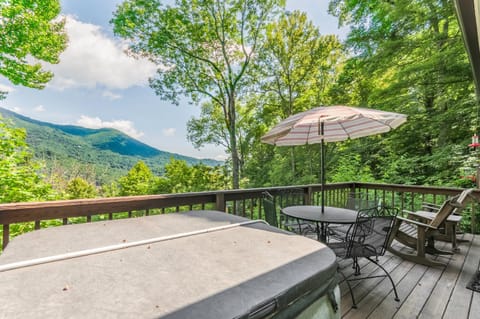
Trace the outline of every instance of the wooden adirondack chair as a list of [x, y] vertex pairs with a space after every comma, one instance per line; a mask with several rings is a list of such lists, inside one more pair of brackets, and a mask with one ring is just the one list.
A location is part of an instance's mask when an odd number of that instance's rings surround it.
[[[420, 212], [408, 212], [408, 218], [397, 216], [389, 239], [388, 250], [392, 253], [405, 259], [428, 266], [444, 266], [447, 264], [433, 260], [427, 257], [425, 253], [436, 255], [451, 255], [452, 251], [443, 251], [435, 248], [435, 237], [439, 235], [439, 228], [444, 226], [446, 221], [453, 213], [457, 209], [462, 209], [466, 206], [467, 200], [472, 196], [473, 189], [469, 189], [456, 196], [447, 200], [442, 204], [437, 213], [431, 213], [430, 220], [427, 215]], [[414, 249], [417, 253], [406, 253], [392, 247], [393, 240], [396, 240], [404, 245]]]

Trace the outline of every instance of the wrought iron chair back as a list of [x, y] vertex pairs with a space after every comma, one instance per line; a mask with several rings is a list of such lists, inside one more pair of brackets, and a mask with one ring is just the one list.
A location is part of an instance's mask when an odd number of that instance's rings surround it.
[[272, 226], [277, 227], [279, 226], [277, 211], [273, 196], [267, 192], [264, 192], [263, 195], [262, 201], [264, 209], [265, 217], [265, 221]]
[[[391, 277], [384, 267], [378, 263], [378, 257], [385, 254], [394, 221], [398, 213], [398, 209], [383, 207], [374, 207], [358, 211], [356, 222], [347, 233], [346, 241], [343, 243], [334, 243], [328, 245], [333, 249], [337, 256], [347, 260], [352, 258], [355, 278], [345, 278], [352, 297], [353, 307], [356, 307], [354, 295], [349, 282], [363, 279], [381, 277], [388, 277], [392, 285], [395, 295], [395, 300], [399, 301], [395, 285]], [[369, 261], [375, 264], [384, 271], [385, 275], [377, 276], [365, 276], [361, 277], [359, 258], [365, 258]]]

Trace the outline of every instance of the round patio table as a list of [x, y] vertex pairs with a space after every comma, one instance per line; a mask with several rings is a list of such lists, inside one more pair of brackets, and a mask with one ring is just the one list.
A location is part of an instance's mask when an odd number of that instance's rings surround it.
[[357, 217], [357, 211], [349, 209], [325, 206], [324, 208], [324, 212], [322, 212], [321, 206], [305, 205], [298, 206], [290, 206], [282, 209], [282, 213], [290, 217], [304, 220], [314, 222], [316, 223], [316, 227], [317, 237], [319, 241], [326, 242], [326, 237], [327, 229], [326, 225], [331, 224], [355, 224]]

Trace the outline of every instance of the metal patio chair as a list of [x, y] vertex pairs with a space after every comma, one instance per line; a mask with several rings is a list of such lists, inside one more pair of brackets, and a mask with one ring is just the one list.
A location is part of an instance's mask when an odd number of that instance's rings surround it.
[[[314, 232], [316, 230], [308, 222], [298, 219], [287, 218], [282, 214], [278, 214], [279, 209], [277, 203], [274, 196], [269, 193], [270, 192], [264, 191], [262, 200], [265, 214], [265, 219], [270, 225], [290, 231], [301, 235], [305, 235], [310, 232]], [[279, 201], [284, 205], [298, 205], [298, 198], [294, 197], [293, 193], [286, 197], [280, 197]], [[291, 201], [286, 202], [286, 198]], [[303, 190], [302, 192], [302, 199], [303, 197]]]
[[[335, 253], [338, 258], [347, 259], [351, 259], [353, 263], [353, 268], [355, 269], [353, 278], [347, 277], [339, 269], [339, 274], [345, 279], [351, 295], [353, 308], [356, 308], [356, 303], [350, 282], [359, 280], [382, 277], [388, 277], [392, 285], [395, 296], [395, 301], [399, 301], [399, 299], [395, 284], [387, 270], [379, 263], [379, 257], [385, 254], [390, 234], [396, 217], [398, 213], [398, 209], [384, 207], [380, 208], [374, 207], [369, 209], [359, 210], [356, 222], [347, 233], [344, 241], [327, 244]], [[364, 258], [378, 266], [385, 274], [383, 275], [361, 276], [361, 271], [359, 261], [360, 258]]]

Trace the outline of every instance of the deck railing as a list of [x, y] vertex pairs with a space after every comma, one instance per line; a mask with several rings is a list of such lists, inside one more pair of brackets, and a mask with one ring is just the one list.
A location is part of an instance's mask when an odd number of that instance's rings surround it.
[[[263, 218], [263, 211], [261, 198], [266, 190], [276, 198], [289, 189], [302, 189], [305, 196], [305, 202], [311, 204], [320, 204], [322, 184], [317, 184], [309, 185], [217, 191], [190, 193], [136, 196], [78, 200], [0, 204], [1, 248], [5, 248], [12, 236], [22, 232], [54, 225], [134, 217], [146, 215], [193, 210], [213, 209], [250, 218]], [[442, 203], [446, 198], [458, 194], [463, 189], [451, 188], [364, 183], [355, 183], [338, 183], [325, 185], [325, 205], [341, 207], [345, 205], [348, 197], [352, 194], [360, 195], [364, 199], [377, 201], [379, 204], [412, 210], [420, 209], [422, 202]], [[469, 232], [474, 233], [478, 231], [475, 208], [472, 204], [471, 212], [467, 217], [470, 227]], [[474, 193], [480, 198], [480, 190]], [[18, 227], [23, 227], [19, 232]]]

